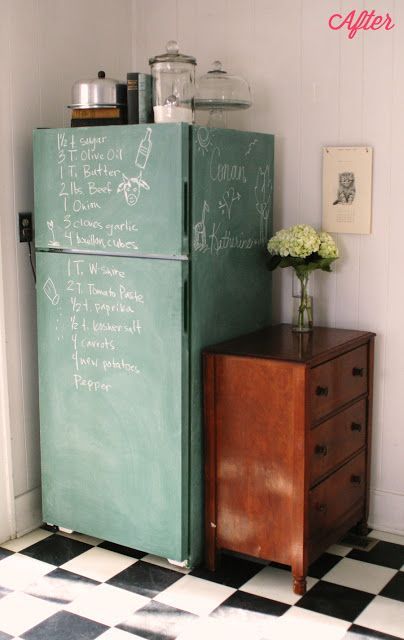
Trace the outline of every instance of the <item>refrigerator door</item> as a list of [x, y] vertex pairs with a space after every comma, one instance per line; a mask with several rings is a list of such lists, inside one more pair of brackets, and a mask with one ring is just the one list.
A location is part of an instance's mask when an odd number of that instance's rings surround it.
[[79, 255], [37, 252], [37, 267], [39, 362], [43, 504], [44, 521], [179, 561], [186, 559], [188, 552], [188, 418], [187, 283], [188, 266], [187, 261]]
[[201, 350], [207, 346], [263, 327], [271, 323], [271, 275], [266, 267], [267, 253], [266, 245], [272, 231], [274, 152], [274, 135], [199, 127], [193, 127], [191, 148], [193, 185], [192, 192], [191, 278], [192, 284], [191, 311], [191, 453], [190, 480], [193, 491], [190, 516], [191, 522], [190, 535], [191, 563], [196, 563], [201, 558], [202, 540], [202, 454], [202, 399]]
[[40, 130], [34, 131], [35, 201], [35, 230], [36, 248], [130, 255], [162, 255], [177, 256], [187, 252], [187, 219], [186, 204], [187, 196], [188, 138], [189, 126], [184, 124], [152, 124]]

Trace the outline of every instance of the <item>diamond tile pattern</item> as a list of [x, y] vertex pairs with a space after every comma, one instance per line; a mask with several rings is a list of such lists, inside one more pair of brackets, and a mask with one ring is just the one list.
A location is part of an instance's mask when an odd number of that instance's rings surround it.
[[169, 565], [166, 560], [147, 555], [143, 552], [75, 533], [71, 535], [40, 530], [0, 546], [0, 640], [92, 640], [98, 638], [102, 640], [220, 640], [285, 640], [290, 637], [301, 637], [313, 640], [404, 640], [404, 539], [380, 540], [370, 552], [363, 552], [334, 545], [309, 568], [307, 593], [303, 596], [293, 595], [290, 568], [274, 563], [262, 564], [231, 556], [223, 556], [220, 568], [213, 574], [201, 567], [188, 570]]

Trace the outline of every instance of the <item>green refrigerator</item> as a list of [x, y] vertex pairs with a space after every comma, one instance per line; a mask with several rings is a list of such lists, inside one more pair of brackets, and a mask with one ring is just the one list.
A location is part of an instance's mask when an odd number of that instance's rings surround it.
[[210, 344], [261, 328], [271, 322], [271, 277], [266, 267], [266, 245], [272, 226], [274, 139], [272, 135], [178, 124], [149, 124], [34, 131], [35, 215], [43, 521], [193, 566], [201, 560], [203, 543], [203, 433], [201, 349]]

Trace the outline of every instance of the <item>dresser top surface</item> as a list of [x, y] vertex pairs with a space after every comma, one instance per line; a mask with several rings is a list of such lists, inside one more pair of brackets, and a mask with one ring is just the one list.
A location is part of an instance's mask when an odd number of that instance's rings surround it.
[[336, 355], [341, 351], [345, 351], [368, 342], [375, 334], [371, 332], [346, 329], [339, 329], [324, 327], [315, 327], [311, 332], [305, 333], [292, 332], [292, 326], [287, 324], [279, 324], [208, 347], [203, 352], [210, 353], [284, 360], [307, 364]]

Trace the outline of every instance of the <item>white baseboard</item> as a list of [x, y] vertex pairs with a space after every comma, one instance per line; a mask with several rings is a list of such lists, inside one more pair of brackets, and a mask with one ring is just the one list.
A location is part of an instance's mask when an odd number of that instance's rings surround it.
[[[369, 526], [373, 529], [404, 536], [404, 495], [380, 490], [371, 490], [370, 495], [370, 510], [368, 522]], [[15, 499], [16, 526], [17, 538], [33, 530], [42, 524], [41, 491], [39, 487], [20, 496]]]
[[16, 528], [16, 535], [19, 537], [33, 530], [42, 524], [42, 515], [41, 492], [41, 488], [37, 488], [19, 496], [15, 500]]
[[402, 494], [378, 490], [370, 490], [370, 510], [368, 523], [371, 528], [404, 536], [404, 495]]

